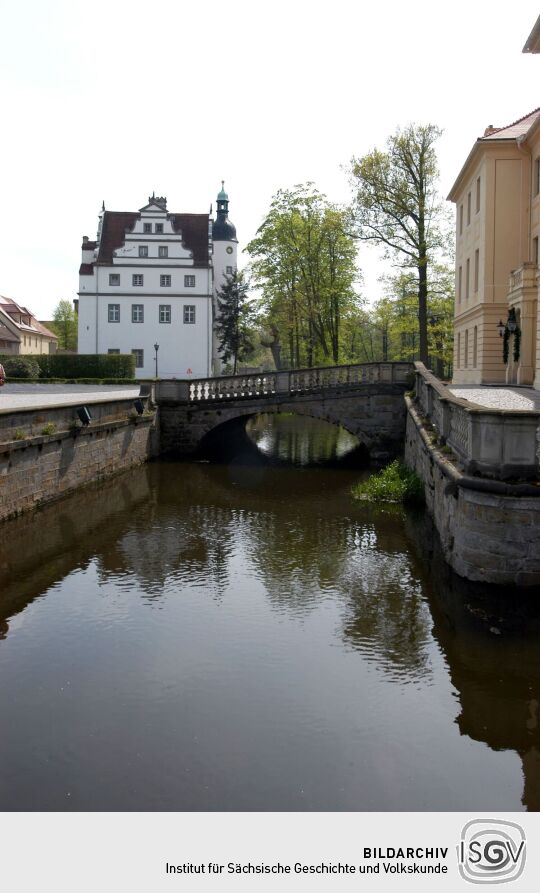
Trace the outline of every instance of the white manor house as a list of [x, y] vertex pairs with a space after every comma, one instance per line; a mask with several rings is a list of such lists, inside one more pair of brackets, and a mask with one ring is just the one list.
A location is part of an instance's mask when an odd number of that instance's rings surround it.
[[136, 362], [136, 375], [140, 378], [153, 377], [157, 373], [164, 378], [206, 377], [221, 372], [221, 366], [213, 325], [216, 309], [216, 293], [222, 286], [225, 275], [233, 272], [237, 265], [237, 242], [235, 226], [228, 220], [228, 197], [223, 187], [217, 197], [217, 215], [215, 220], [208, 214], [173, 213], [168, 211], [166, 198], [152, 195], [145, 206], [137, 212], [115, 212], [102, 209], [96, 241], [83, 237], [78, 306], [78, 351], [82, 354], [115, 353], [134, 353]]

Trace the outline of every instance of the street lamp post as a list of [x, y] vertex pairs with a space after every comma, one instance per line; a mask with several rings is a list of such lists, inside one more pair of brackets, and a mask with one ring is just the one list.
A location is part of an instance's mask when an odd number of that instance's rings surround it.
[[155, 377], [157, 380], [158, 376], [158, 356], [159, 344], [155, 342], [154, 346], [155, 354]]

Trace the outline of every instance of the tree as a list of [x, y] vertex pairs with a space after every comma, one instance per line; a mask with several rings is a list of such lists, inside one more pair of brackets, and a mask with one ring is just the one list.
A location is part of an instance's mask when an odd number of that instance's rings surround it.
[[450, 240], [448, 218], [437, 189], [438, 172], [436, 155], [434, 146], [442, 131], [433, 124], [423, 125], [411, 125], [388, 138], [386, 151], [374, 150], [362, 158], [351, 160], [350, 179], [354, 194], [352, 211], [357, 237], [361, 240], [371, 242], [383, 247], [386, 257], [395, 261], [406, 271], [415, 270], [417, 279], [419, 358], [428, 364], [428, 309], [427, 304], [431, 265], [448, 251]]
[[228, 363], [233, 359], [233, 374], [237, 373], [237, 364], [248, 356], [253, 350], [253, 323], [254, 311], [252, 303], [248, 300], [247, 295], [249, 286], [245, 281], [242, 273], [235, 270], [232, 274], [226, 275], [223, 287], [217, 293], [217, 300], [218, 312], [215, 327], [219, 343], [219, 352], [224, 362]]
[[267, 216], [246, 250], [251, 256], [253, 277], [262, 290], [260, 305], [263, 327], [273, 335], [269, 346], [280, 347], [279, 354], [291, 366], [308, 366], [339, 363], [342, 355], [344, 322], [348, 314], [354, 311], [358, 298], [353, 287], [358, 275], [355, 264], [356, 252], [354, 241], [349, 232], [347, 214], [308, 183], [289, 190], [279, 190], [273, 199]]
[[72, 305], [70, 301], [64, 299], [60, 300], [53, 313], [53, 321], [51, 327], [58, 336], [60, 349], [73, 351], [77, 349], [77, 319]]

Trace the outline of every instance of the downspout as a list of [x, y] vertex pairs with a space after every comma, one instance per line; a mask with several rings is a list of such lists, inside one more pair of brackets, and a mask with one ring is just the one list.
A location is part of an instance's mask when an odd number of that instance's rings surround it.
[[516, 138], [516, 143], [519, 151], [530, 159], [530, 171], [529, 186], [527, 194], [528, 196], [528, 221], [527, 244], [527, 261], [531, 261], [531, 243], [532, 221], [532, 203], [531, 198], [533, 178], [533, 166], [532, 151], [526, 144], [526, 134]]
[[99, 290], [98, 286], [99, 268], [97, 261], [95, 266], [96, 276], [96, 289], [95, 302], [96, 306], [95, 321], [95, 327], [96, 331], [95, 340], [95, 354], [98, 355], [98, 298]]

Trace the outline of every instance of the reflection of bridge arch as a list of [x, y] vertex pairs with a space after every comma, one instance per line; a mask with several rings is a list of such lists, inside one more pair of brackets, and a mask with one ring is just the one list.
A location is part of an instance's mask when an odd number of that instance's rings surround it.
[[156, 384], [156, 401], [160, 408], [161, 451], [187, 455], [196, 452], [202, 440], [225, 423], [264, 413], [292, 413], [309, 416], [341, 427], [357, 438], [375, 460], [385, 460], [402, 452], [405, 424], [404, 392], [410, 385], [410, 363], [382, 363], [274, 373], [257, 376], [237, 376], [191, 381], [161, 381]]

